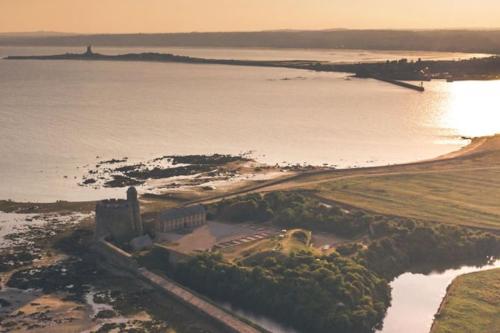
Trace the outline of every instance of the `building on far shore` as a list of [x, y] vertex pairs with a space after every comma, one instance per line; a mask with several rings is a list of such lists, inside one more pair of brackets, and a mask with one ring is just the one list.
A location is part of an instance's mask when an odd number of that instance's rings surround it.
[[92, 46], [90, 45], [88, 45], [85, 53], [86, 56], [90, 56], [94, 55], [93, 51], [92, 50]]
[[206, 211], [203, 205], [194, 205], [192, 206], [169, 209], [159, 214], [159, 215], [155, 222], [155, 232], [159, 233], [166, 232], [174, 231], [179, 229], [188, 228], [192, 228], [206, 224]]

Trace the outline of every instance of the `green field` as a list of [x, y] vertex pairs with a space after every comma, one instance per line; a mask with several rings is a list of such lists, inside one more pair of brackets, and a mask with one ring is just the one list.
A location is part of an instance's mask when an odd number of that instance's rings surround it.
[[419, 219], [425, 221], [477, 227], [496, 230], [500, 230], [500, 134], [492, 137], [487, 137], [474, 139], [471, 144], [456, 152], [431, 160], [406, 164], [375, 167], [345, 169], [307, 173], [298, 176], [267, 187], [263, 191], [309, 190], [321, 200], [340, 203], [385, 215]]
[[458, 333], [462, 332], [473, 333], [500, 333], [500, 269], [486, 271], [463, 275], [459, 277], [453, 282], [448, 291], [446, 298], [434, 323], [431, 333]]
[[498, 168], [472, 171], [462, 170], [437, 172], [407, 173], [400, 173], [392, 175], [374, 176], [363, 176], [334, 180], [330, 182], [321, 184], [317, 188], [321, 197], [355, 206], [383, 214], [395, 215], [431, 221], [489, 228], [500, 229], [500, 167]]

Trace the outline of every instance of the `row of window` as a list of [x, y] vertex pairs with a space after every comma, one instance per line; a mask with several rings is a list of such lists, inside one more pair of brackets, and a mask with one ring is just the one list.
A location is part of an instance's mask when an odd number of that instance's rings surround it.
[[195, 215], [183, 218], [167, 221], [161, 221], [157, 224], [157, 228], [161, 232], [166, 232], [177, 229], [185, 227], [189, 227], [201, 225], [205, 223], [205, 218], [202, 213], [198, 215]]

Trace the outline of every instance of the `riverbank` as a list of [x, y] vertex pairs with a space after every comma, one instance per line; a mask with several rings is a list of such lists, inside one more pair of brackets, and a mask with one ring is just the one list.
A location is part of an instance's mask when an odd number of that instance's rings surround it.
[[464, 332], [476, 333], [489, 332], [498, 332], [500, 325], [500, 268], [490, 270], [462, 275], [456, 278], [448, 288], [447, 293], [441, 304], [432, 327], [431, 333], [441, 333]]

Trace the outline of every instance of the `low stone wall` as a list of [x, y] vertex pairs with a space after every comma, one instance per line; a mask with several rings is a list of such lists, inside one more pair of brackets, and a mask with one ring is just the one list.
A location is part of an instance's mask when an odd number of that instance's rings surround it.
[[168, 279], [153, 273], [143, 268], [139, 268], [139, 273], [142, 278], [160, 290], [180, 301], [193, 309], [210, 318], [223, 327], [228, 331], [232, 333], [261, 333], [266, 331], [260, 330], [244, 322], [230, 313], [214, 305], [174, 282]]
[[[195, 310], [213, 321], [226, 331], [232, 333], [269, 333], [263, 329], [257, 329], [256, 326], [248, 324], [237, 316], [215, 305], [166, 277], [160, 276], [144, 268], [140, 267], [137, 261], [130, 254], [105, 240], [101, 240], [94, 243], [93, 250], [99, 254], [109, 265], [127, 273], [131, 273], [150, 284], [162, 292]], [[180, 261], [187, 260], [189, 256], [161, 246], [155, 246], [155, 249], [163, 251], [167, 254], [169, 263], [174, 265]]]
[[179, 263], [182, 262], [189, 260], [190, 256], [184, 253], [176, 251], [170, 248], [157, 244], [155, 244], [153, 250], [159, 252], [164, 253], [166, 258], [168, 258], [168, 264], [174, 267]]
[[104, 240], [100, 240], [93, 244], [93, 249], [101, 256], [105, 259], [107, 263], [120, 269], [124, 269], [130, 272], [135, 273], [138, 271], [139, 267], [138, 263], [130, 254], [114, 245]]

